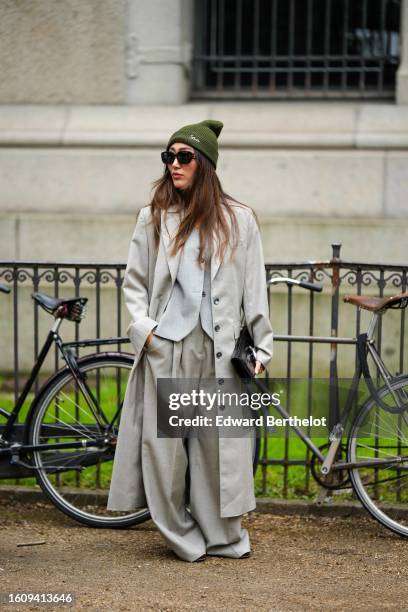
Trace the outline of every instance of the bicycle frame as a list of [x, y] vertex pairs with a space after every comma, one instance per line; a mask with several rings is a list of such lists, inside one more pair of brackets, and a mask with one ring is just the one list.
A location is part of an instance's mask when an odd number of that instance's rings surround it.
[[[338, 344], [349, 344], [356, 345], [357, 351], [357, 365], [347, 397], [344, 409], [340, 417], [340, 421], [334, 425], [329, 435], [330, 446], [325, 456], [305, 432], [300, 427], [293, 425], [288, 425], [303, 442], [318, 458], [322, 463], [320, 472], [325, 475], [332, 471], [350, 469], [357, 467], [386, 466], [403, 462], [406, 458], [402, 457], [390, 460], [375, 458], [357, 462], [335, 461], [347, 421], [351, 412], [353, 404], [357, 394], [359, 381], [363, 375], [370, 394], [382, 406], [382, 402], [373, 385], [367, 361], [367, 353], [370, 354], [397, 404], [398, 410], [402, 410], [406, 407], [399, 404], [399, 399], [393, 392], [389, 381], [396, 379], [390, 372], [381, 358], [375, 346], [374, 335], [381, 313], [373, 313], [367, 332], [361, 334], [356, 338], [348, 338], [316, 336], [305, 336], [275, 335], [276, 340]], [[286, 419], [291, 416], [281, 404], [273, 406], [281, 416]], [[253, 378], [254, 383], [261, 388], [261, 382]]]
[[14, 449], [14, 455], [21, 449], [32, 451], [46, 449], [78, 448], [94, 444], [93, 440], [75, 442], [40, 445], [32, 445], [16, 443], [10, 445], [8, 442], [19, 414], [47, 355], [52, 344], [56, 344], [66, 364], [76, 381], [96, 421], [102, 430], [103, 424], [99, 416], [108, 424], [107, 420], [97, 403], [85, 380], [81, 375], [73, 348], [114, 344], [129, 343], [129, 337], [114, 337], [103, 339], [93, 339], [64, 343], [58, 332], [63, 319], [57, 317], [49, 332], [20, 395], [11, 413], [0, 407], [0, 414], [8, 418], [0, 434], [0, 455]]

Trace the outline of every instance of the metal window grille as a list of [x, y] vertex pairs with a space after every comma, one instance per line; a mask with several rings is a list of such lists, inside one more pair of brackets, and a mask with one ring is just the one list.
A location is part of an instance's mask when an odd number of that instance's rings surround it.
[[193, 58], [193, 75], [192, 98], [394, 98], [395, 79], [399, 61], [401, 0], [196, 0], [195, 15], [195, 48]]

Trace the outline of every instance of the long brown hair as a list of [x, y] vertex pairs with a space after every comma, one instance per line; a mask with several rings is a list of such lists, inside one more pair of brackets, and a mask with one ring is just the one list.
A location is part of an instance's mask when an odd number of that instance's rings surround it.
[[[231, 232], [224, 213], [229, 215], [234, 240], [234, 244], [238, 237], [238, 226], [234, 209], [236, 205], [253, 210], [249, 206], [240, 202], [226, 193], [223, 189], [214, 167], [210, 161], [198, 151], [194, 149], [197, 165], [192, 184], [189, 188], [182, 190], [175, 188], [169, 170], [166, 165], [163, 175], [153, 183], [154, 193], [150, 203], [155, 239], [156, 249], [158, 249], [160, 233], [161, 215], [162, 210], [167, 211], [170, 205], [175, 205], [185, 212], [181, 219], [178, 230], [174, 238], [171, 255], [175, 255], [179, 249], [183, 247], [195, 225], [199, 226], [200, 243], [198, 262], [200, 264], [206, 245], [212, 250], [212, 239], [216, 239], [219, 258], [223, 261], [227, 245], [231, 243]], [[253, 212], [258, 223], [257, 215]]]

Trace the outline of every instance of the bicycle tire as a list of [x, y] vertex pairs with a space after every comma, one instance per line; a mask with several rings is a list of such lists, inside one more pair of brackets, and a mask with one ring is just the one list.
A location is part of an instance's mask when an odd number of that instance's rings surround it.
[[[36, 471], [36, 479], [44, 493], [58, 509], [75, 520], [92, 527], [123, 528], [142, 523], [150, 518], [150, 514], [147, 508], [118, 517], [104, 517], [93, 515], [65, 499], [48, 477], [44, 469]], [[31, 419], [29, 431], [29, 444], [38, 444], [41, 431], [42, 419], [47, 408], [58, 395], [67, 383], [75, 381], [69, 368], [64, 368], [55, 375], [43, 393], [36, 407]], [[78, 360], [78, 365], [81, 371], [88, 374], [91, 369], [97, 370], [104, 367], [115, 368], [123, 368], [130, 371], [134, 363], [134, 356], [118, 353], [102, 353], [97, 356], [86, 357]], [[41, 452], [33, 450], [32, 455], [33, 464], [37, 467], [42, 467]]]
[[[349, 470], [352, 486], [359, 500], [370, 515], [384, 526], [400, 536], [408, 537], [408, 461], [394, 468], [390, 467], [376, 468], [353, 468]], [[404, 417], [393, 412], [388, 412], [377, 406], [374, 397], [364, 403], [352, 425], [348, 439], [348, 461], [357, 461], [378, 456], [387, 459], [387, 453], [391, 458], [408, 455], [408, 414], [404, 410]], [[391, 383], [392, 390], [406, 396], [405, 401], [408, 397], [408, 376], [402, 376]], [[385, 400], [392, 397], [388, 388], [384, 386], [378, 392], [381, 398]], [[399, 498], [396, 503], [389, 499], [392, 493], [396, 493]], [[385, 483], [390, 483], [388, 492], [385, 487]], [[393, 427], [396, 427], [397, 435], [395, 435]], [[390, 470], [397, 473], [392, 475]], [[383, 435], [379, 434], [381, 430]]]

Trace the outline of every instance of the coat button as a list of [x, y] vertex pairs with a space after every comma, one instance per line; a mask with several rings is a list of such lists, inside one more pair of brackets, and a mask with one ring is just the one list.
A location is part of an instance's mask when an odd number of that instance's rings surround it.
[[225, 410], [225, 406], [223, 405], [219, 405], [219, 409], [222, 411]]
[[219, 331], [220, 330], [220, 326], [218, 324], [216, 325], [215, 325], [214, 329], [215, 331]]
[[206, 295], [205, 291], [202, 291], [202, 296], [205, 297]]
[[219, 303], [219, 299], [220, 298], [216, 297], [213, 299], [213, 303], [215, 304], [218, 304]]
[[220, 358], [222, 356], [222, 352], [217, 352], [216, 354], [217, 358]]
[[218, 379], [218, 384], [224, 384], [224, 380], [225, 379], [222, 378]]
[[203, 263], [205, 262], [205, 259], [202, 257], [200, 261]]

